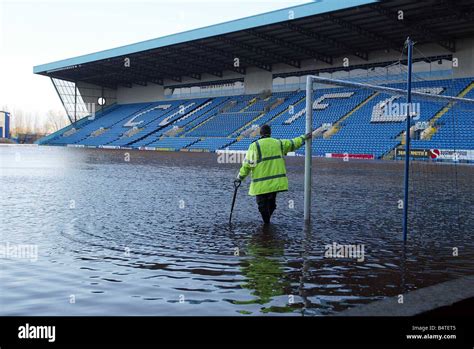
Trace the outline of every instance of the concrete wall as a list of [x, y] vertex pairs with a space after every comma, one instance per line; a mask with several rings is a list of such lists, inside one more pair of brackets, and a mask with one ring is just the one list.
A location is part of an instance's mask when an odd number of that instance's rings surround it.
[[87, 83], [82, 82], [78, 82], [77, 85], [78, 90], [90, 114], [93, 112], [94, 107], [96, 112], [101, 108], [98, 104], [98, 98], [103, 96], [106, 100], [106, 106], [115, 103], [117, 99], [117, 90], [105, 88], [103, 89], [99, 86]]
[[122, 87], [117, 88], [117, 102], [120, 104], [155, 101], [164, 99], [164, 90], [163, 86], [154, 84], [148, 84], [147, 86], [133, 85], [132, 88]]
[[246, 69], [246, 74], [244, 78], [245, 94], [256, 94], [260, 93], [264, 91], [271, 91], [273, 82], [272, 72], [271, 72], [254, 67], [250, 67]]
[[459, 40], [456, 42], [457, 48], [457, 52], [453, 54], [453, 58], [458, 58], [458, 67], [454, 67], [454, 73], [455, 77], [474, 77], [474, 38], [468, 38], [466, 39]]
[[194, 79], [190, 77], [184, 76], [180, 77], [183, 81], [179, 82], [167, 79], [164, 79], [164, 84], [163, 86], [150, 83], [146, 86], [134, 85], [130, 88], [126, 87], [118, 87], [117, 92], [117, 102], [121, 104], [126, 103], [149, 102], [166, 99], [165, 92], [166, 86], [171, 86], [191, 84], [233, 79], [244, 77], [240, 74], [232, 71], [223, 71], [223, 78], [208, 74], [202, 74], [201, 80]]

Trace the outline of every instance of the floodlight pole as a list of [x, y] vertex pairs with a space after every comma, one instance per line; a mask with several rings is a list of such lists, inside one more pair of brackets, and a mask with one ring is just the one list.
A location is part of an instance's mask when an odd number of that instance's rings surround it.
[[[306, 140], [305, 145], [305, 161], [304, 184], [304, 219], [305, 223], [310, 223], [311, 219], [311, 205], [312, 169], [312, 138]], [[312, 112], [313, 76], [307, 76], [306, 85], [306, 134], [312, 132]]]
[[410, 152], [410, 139], [411, 117], [411, 102], [412, 72], [412, 57], [413, 41], [408, 37], [406, 42], [408, 51], [407, 66], [408, 71], [407, 74], [407, 107], [406, 124], [405, 147], [405, 162], [404, 185], [404, 191], [403, 214], [403, 241], [407, 241], [408, 225], [408, 217], [409, 183], [409, 178]]

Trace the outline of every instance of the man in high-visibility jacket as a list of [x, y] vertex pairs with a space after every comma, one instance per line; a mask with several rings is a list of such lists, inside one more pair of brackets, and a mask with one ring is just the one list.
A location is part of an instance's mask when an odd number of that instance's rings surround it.
[[256, 196], [256, 201], [264, 223], [269, 223], [271, 216], [276, 208], [276, 193], [288, 190], [288, 180], [286, 175], [286, 171], [284, 157], [288, 152], [294, 151], [301, 147], [307, 139], [311, 138], [313, 134], [302, 135], [291, 140], [285, 139], [276, 139], [271, 137], [271, 129], [269, 125], [263, 125], [260, 129], [260, 138], [252, 143], [249, 147], [236, 181], [240, 182], [246, 178], [250, 173], [252, 178], [249, 191], [249, 195]]

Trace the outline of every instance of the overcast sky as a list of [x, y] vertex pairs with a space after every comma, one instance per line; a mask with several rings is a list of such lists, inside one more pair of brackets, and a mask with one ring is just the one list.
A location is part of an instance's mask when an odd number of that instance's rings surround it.
[[62, 106], [49, 78], [32, 74], [33, 66], [132, 43], [227, 21], [305, 3], [310, 1], [254, 0], [226, 1], [222, 0], [200, 1], [162, 0], [129, 1], [119, 0], [92, 0], [72, 1], [62, 0], [42, 1], [0, 0], [0, 107], [7, 105], [12, 108], [19, 107], [27, 111], [43, 113], [51, 109], [62, 110]]

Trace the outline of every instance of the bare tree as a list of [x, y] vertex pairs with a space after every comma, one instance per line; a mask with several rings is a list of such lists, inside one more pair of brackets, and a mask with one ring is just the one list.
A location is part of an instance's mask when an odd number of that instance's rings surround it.
[[52, 133], [57, 131], [63, 128], [68, 125], [68, 120], [66, 116], [63, 112], [56, 110], [50, 110], [47, 115], [46, 130], [45, 134], [46, 133]]
[[57, 110], [49, 110], [45, 115], [35, 112], [26, 111], [20, 108], [10, 108], [6, 105], [2, 109], [11, 113], [11, 133], [15, 135], [22, 134], [35, 134], [42, 135], [54, 132], [68, 125], [68, 120], [64, 112]]

